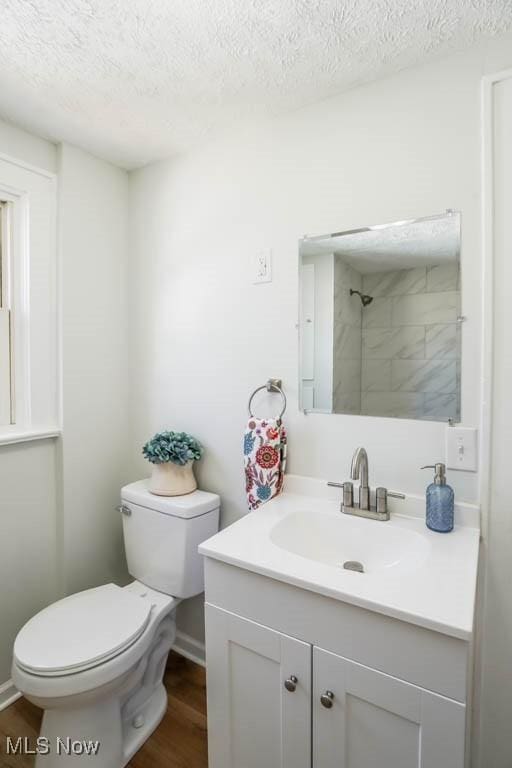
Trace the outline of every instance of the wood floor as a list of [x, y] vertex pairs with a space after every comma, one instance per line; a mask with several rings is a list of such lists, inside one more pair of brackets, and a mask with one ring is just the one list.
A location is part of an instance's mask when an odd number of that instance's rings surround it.
[[[164, 681], [168, 694], [168, 709], [161, 724], [146, 743], [130, 761], [129, 768], [207, 768], [206, 693], [205, 669], [172, 652], [169, 659]], [[34, 756], [5, 755], [6, 737], [29, 737], [32, 746], [38, 734], [42, 713], [39, 709], [22, 698], [0, 713], [0, 768], [33, 768]]]

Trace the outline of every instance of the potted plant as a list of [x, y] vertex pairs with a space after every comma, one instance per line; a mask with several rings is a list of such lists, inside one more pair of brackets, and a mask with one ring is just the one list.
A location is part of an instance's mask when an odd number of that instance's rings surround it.
[[197, 486], [193, 471], [193, 462], [201, 458], [203, 454], [203, 447], [194, 437], [184, 432], [163, 431], [157, 434], [143, 446], [142, 452], [145, 458], [153, 465], [149, 488], [153, 494], [165, 496], [174, 496], [188, 494], [196, 490]]

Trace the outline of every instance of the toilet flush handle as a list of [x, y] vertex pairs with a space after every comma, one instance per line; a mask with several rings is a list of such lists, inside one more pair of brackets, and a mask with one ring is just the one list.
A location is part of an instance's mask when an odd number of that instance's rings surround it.
[[116, 506], [116, 510], [127, 516], [131, 516], [132, 512], [130, 508], [127, 506], [123, 504]]

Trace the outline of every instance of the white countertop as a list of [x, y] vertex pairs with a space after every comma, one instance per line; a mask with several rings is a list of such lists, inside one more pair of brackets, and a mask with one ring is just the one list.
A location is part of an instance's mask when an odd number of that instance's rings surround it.
[[[424, 498], [408, 495], [405, 501], [390, 500], [391, 520], [383, 522], [341, 515], [340, 508], [341, 490], [329, 488], [323, 481], [288, 475], [282, 494], [204, 542], [198, 549], [202, 555], [348, 603], [465, 640], [471, 639], [473, 628], [480, 533], [478, 525], [479, 511], [475, 505], [456, 505], [454, 530], [446, 535], [430, 531], [424, 523]], [[382, 552], [395, 537], [409, 537], [418, 547], [418, 558], [407, 556], [398, 566], [382, 567], [363, 573], [354, 572], [289, 551], [276, 543], [276, 526], [289, 516], [298, 514], [304, 529], [311, 515], [312, 531], [315, 523], [314, 515], [328, 515], [322, 521], [334, 526], [347, 525], [347, 533], [356, 532], [360, 541], [367, 534], [375, 552], [382, 530]]]

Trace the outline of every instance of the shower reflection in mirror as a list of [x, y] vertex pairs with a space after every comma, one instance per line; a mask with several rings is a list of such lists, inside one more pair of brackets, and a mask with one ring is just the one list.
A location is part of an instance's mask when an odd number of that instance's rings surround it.
[[303, 410], [441, 421], [460, 421], [461, 305], [460, 255], [460, 213], [452, 211], [441, 214], [316, 237], [305, 237], [299, 245], [300, 295], [300, 378], [301, 406]]

